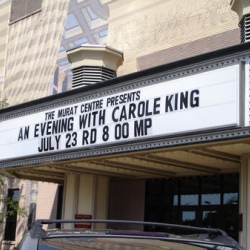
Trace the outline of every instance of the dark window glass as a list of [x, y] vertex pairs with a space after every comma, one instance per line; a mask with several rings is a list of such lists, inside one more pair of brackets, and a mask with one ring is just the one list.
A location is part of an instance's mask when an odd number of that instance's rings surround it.
[[42, 0], [12, 0], [11, 3], [11, 8], [10, 23], [13, 23], [22, 19], [35, 13], [39, 11], [41, 11], [42, 4]]
[[201, 204], [204, 205], [210, 206], [211, 205], [220, 205], [221, 201], [221, 195], [222, 181], [222, 177], [220, 176], [213, 176], [209, 177], [206, 177], [202, 178], [201, 191]]
[[199, 190], [199, 179], [197, 178], [184, 178], [186, 179], [181, 179], [180, 190], [180, 205], [183, 206], [192, 206], [196, 205], [197, 206], [199, 202], [199, 198], [198, 194]]
[[238, 204], [239, 196], [238, 198], [239, 188], [239, 176], [237, 175], [230, 175], [224, 177], [223, 188], [223, 204], [228, 205], [236, 205]]
[[188, 195], [181, 195], [181, 205], [184, 206], [189, 206], [198, 205], [198, 194], [190, 194]]
[[182, 224], [184, 225], [195, 226], [196, 214], [196, 212], [194, 211], [183, 211], [182, 214]]
[[147, 193], [150, 195], [159, 195], [161, 193], [162, 185], [162, 181], [160, 180], [148, 180], [146, 186], [147, 184]]
[[[219, 228], [225, 231], [236, 240], [238, 240], [238, 219], [239, 207], [238, 203], [239, 195], [239, 174], [233, 174], [231, 175], [205, 176], [199, 177], [168, 179], [148, 180], [146, 186], [145, 209], [145, 220], [169, 223], [183, 224], [192, 226], [211, 227]], [[145, 228], [145, 230], [150, 230], [150, 228]]]
[[181, 179], [181, 188], [180, 192], [183, 194], [197, 194], [197, 193], [199, 189], [199, 178], [187, 178], [185, 179]]
[[[16, 229], [17, 219], [17, 215], [16, 211], [13, 211], [13, 208], [9, 205], [7, 205], [7, 211], [8, 215], [6, 219], [5, 232], [4, 236], [4, 240], [14, 241], [15, 239]], [[8, 198], [12, 199], [14, 201], [12, 202], [18, 203], [19, 199], [20, 193], [19, 189], [9, 189], [8, 192]]]
[[208, 211], [203, 211], [202, 214], [202, 225], [203, 227], [207, 227], [211, 228], [209, 227], [215, 228], [213, 227], [218, 227], [217, 224], [219, 219], [218, 216], [219, 215], [218, 211], [210, 210]]

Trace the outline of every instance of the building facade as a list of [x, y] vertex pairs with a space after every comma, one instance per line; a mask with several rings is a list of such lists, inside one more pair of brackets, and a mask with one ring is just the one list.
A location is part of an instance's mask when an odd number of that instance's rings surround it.
[[[66, 0], [57, 2], [43, 0], [23, 1], [0, 1], [1, 32], [0, 99], [8, 98], [9, 107], [0, 112], [0, 135], [3, 141], [0, 145], [1, 173], [7, 177], [8, 190], [19, 191], [30, 211], [36, 207], [35, 218], [73, 218], [77, 216], [99, 218], [142, 220], [221, 228], [249, 249], [248, 203], [249, 111], [249, 60], [248, 27], [249, 4], [245, 1], [215, 0], [199, 0], [185, 1], [180, 0], [134, 1], [117, 0], [89, 1]], [[27, 228], [27, 221], [23, 219], [16, 231], [16, 242], [3, 235], [3, 249], [7, 249], [16, 243]], [[10, 130], [18, 131], [16, 138], [10, 139]], [[43, 194], [49, 203], [44, 205]]]

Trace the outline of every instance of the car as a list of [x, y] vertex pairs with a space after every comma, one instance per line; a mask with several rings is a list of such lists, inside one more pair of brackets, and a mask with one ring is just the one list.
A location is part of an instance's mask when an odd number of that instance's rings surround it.
[[[37, 220], [34, 224], [33, 228], [26, 234], [16, 249], [21, 250], [83, 250], [87, 249], [96, 250], [145, 250], [203, 250], [207, 249], [228, 250], [243, 250], [243, 248], [233, 239], [226, 234], [223, 230], [210, 228], [204, 228], [162, 223], [118, 220], [104, 220], [82, 219], [76, 219], [74, 220]], [[60, 225], [60, 227], [65, 228], [62, 224], [67, 224], [74, 223], [74, 229], [60, 229], [56, 228], [52, 230], [47, 230], [43, 229], [43, 224], [50, 224]], [[113, 229], [111, 228], [122, 228], [123, 223], [130, 226], [139, 225], [152, 231], [135, 230]], [[95, 223], [108, 225], [108, 229], [91, 229]]]

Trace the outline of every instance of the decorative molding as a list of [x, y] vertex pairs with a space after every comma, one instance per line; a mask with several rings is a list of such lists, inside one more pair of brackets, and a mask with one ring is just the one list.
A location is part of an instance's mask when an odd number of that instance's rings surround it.
[[156, 149], [166, 148], [176, 146], [180, 146], [193, 145], [199, 143], [205, 143], [218, 142], [223, 140], [227, 140], [238, 139], [250, 136], [250, 130], [249, 126], [244, 128], [240, 128], [228, 130], [220, 131], [216, 131], [207, 133], [197, 134], [189, 134], [191, 135], [186, 134], [182, 136], [172, 138], [172, 137], [154, 139], [153, 141], [138, 140], [138, 142], [134, 142], [131, 144], [127, 144], [123, 143], [113, 146], [111, 145], [103, 147], [90, 147], [86, 149], [73, 152], [58, 152], [54, 155], [44, 155], [23, 160], [22, 159], [16, 160], [10, 160], [0, 163], [0, 168], [16, 167], [20, 167], [26, 165], [35, 165], [45, 163], [48, 165], [58, 164], [58, 162], [66, 161], [71, 160], [77, 161], [77, 159], [92, 158], [92, 157], [113, 155], [122, 153], [126, 152], [127, 153]]
[[245, 62], [250, 60], [250, 54], [246, 55], [236, 56], [224, 59], [218, 58], [213, 58], [213, 62], [209, 61], [200, 62], [194, 65], [188, 65], [184, 68], [177, 69], [173, 70], [168, 70], [168, 64], [166, 64], [166, 69], [146, 77], [134, 77], [134, 79], [127, 81], [121, 77], [116, 78], [117, 84], [113, 84], [112, 86], [108, 86], [108, 82], [109, 80], [101, 83], [102, 85], [95, 84], [96, 88], [94, 89], [83, 91], [79, 87], [77, 94], [70, 94], [71, 91], [66, 92], [69, 94], [65, 97], [57, 99], [47, 102], [42, 102], [42, 98], [40, 103], [35, 105], [31, 105], [19, 110], [9, 112], [1, 115], [0, 121], [11, 119], [22, 116], [28, 115], [47, 110], [60, 107], [82, 102], [102, 97], [107, 95], [114, 94], [124, 91], [132, 90], [136, 88], [155, 84], [195, 74], [210, 70], [219, 68], [235, 64], [241, 62]]

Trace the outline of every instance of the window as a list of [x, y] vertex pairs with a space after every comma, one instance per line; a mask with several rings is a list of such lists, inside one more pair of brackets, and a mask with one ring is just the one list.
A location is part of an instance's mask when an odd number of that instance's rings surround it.
[[65, 29], [68, 30], [73, 28], [80, 25], [79, 24], [79, 23], [76, 18], [74, 14], [73, 15], [72, 13], [68, 15], [66, 20]]
[[151, 221], [173, 223], [195, 226], [220, 228], [224, 230], [232, 237], [238, 241], [238, 221], [239, 207], [238, 203], [239, 195], [239, 174], [231, 174], [229, 175], [206, 176], [200, 177], [189, 177], [185, 178], [149, 180], [146, 183], [145, 212], [145, 221]]
[[18, 21], [22, 19], [38, 12], [41, 11], [42, 4], [42, 0], [12, 0], [11, 7], [10, 23], [13, 23]]
[[[13, 211], [13, 213], [11, 213], [13, 209], [12, 207], [8, 205], [7, 208], [7, 213], [9, 214], [6, 219], [5, 232], [4, 236], [4, 240], [14, 241], [15, 239], [16, 229], [17, 219], [17, 215], [16, 211]], [[8, 192], [8, 198], [12, 199], [13, 202], [18, 203], [19, 199], [20, 192], [19, 189], [9, 189]]]

